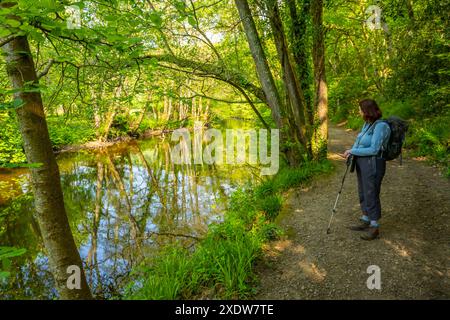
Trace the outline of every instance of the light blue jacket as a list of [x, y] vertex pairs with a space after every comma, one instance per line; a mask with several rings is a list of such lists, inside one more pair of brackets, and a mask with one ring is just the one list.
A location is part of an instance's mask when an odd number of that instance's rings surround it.
[[389, 125], [383, 121], [377, 120], [372, 126], [369, 131], [370, 124], [369, 122], [365, 122], [360, 133], [359, 133], [353, 146], [350, 152], [354, 155], [359, 156], [370, 156], [377, 155], [381, 148], [386, 148], [390, 135], [391, 131]]

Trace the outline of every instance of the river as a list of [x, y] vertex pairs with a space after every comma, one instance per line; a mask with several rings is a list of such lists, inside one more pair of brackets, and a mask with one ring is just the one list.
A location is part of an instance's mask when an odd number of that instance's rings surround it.
[[[129, 273], [146, 257], [150, 257], [155, 250], [178, 243], [191, 248], [206, 233], [210, 224], [221, 220], [230, 194], [240, 186], [253, 182], [257, 173], [256, 169], [248, 166], [173, 164], [170, 155], [170, 137], [159, 136], [147, 139], [115, 144], [108, 148], [61, 153], [57, 157], [67, 212], [73, 234], [83, 261], [88, 281], [96, 298], [120, 298], [129, 280]], [[26, 169], [0, 169], [0, 246], [11, 246], [28, 249], [25, 255], [13, 258], [9, 280], [0, 285], [0, 298], [5, 299], [52, 299], [57, 297], [37, 223], [33, 216], [33, 203]]]

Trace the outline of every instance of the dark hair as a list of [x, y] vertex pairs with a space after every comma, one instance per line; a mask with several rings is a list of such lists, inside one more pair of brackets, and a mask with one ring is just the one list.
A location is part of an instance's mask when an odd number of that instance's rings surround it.
[[371, 99], [364, 99], [359, 102], [359, 105], [363, 113], [363, 119], [368, 122], [373, 122], [377, 120], [382, 117], [382, 113], [380, 109], [375, 101]]

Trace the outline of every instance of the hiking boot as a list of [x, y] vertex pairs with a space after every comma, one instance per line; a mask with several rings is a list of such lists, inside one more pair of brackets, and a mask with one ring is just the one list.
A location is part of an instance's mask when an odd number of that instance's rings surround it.
[[368, 232], [364, 235], [361, 235], [361, 239], [366, 240], [368, 241], [373, 240], [379, 237], [379, 228], [377, 227], [369, 227], [369, 228]]
[[350, 230], [355, 231], [367, 231], [369, 229], [370, 225], [370, 223], [363, 220], [360, 220], [360, 223], [356, 225], [350, 226], [349, 227]]

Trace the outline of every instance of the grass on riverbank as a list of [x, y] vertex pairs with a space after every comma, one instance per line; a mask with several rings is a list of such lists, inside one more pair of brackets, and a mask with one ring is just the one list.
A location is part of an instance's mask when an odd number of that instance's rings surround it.
[[229, 207], [225, 213], [223, 222], [211, 225], [205, 238], [201, 240], [193, 252], [180, 247], [173, 247], [164, 249], [155, 257], [150, 258], [135, 270], [135, 281], [131, 283], [127, 290], [126, 299], [195, 299], [203, 297], [213, 298], [236, 299], [247, 298], [253, 294], [256, 280], [253, 268], [256, 260], [260, 258], [262, 253], [262, 245], [269, 240], [277, 238], [282, 232], [273, 222], [280, 211], [282, 206], [282, 192], [306, 182], [316, 175], [332, 171], [332, 165], [327, 160], [319, 163], [311, 162], [295, 169], [284, 167], [272, 178], [263, 182], [257, 186], [237, 190], [231, 197]]

